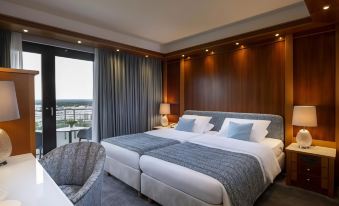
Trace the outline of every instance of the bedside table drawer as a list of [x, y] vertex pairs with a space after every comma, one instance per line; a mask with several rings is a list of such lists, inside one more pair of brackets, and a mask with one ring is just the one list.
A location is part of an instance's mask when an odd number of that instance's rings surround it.
[[320, 177], [308, 176], [300, 176], [302, 175], [298, 176], [298, 182], [300, 186], [306, 189], [307, 189], [315, 191], [319, 191], [321, 187], [321, 179]]
[[300, 174], [310, 176], [321, 177], [321, 159], [320, 157], [312, 156], [308, 155], [298, 154], [298, 174]]

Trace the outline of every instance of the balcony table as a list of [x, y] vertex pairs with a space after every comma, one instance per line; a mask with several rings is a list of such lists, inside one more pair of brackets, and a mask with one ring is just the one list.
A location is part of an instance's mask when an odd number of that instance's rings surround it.
[[69, 143], [72, 143], [73, 136], [73, 132], [79, 131], [79, 130], [83, 129], [87, 129], [90, 127], [62, 127], [64, 128], [59, 128], [55, 130], [58, 132], [68, 132], [69, 136], [68, 134], [69, 139]]

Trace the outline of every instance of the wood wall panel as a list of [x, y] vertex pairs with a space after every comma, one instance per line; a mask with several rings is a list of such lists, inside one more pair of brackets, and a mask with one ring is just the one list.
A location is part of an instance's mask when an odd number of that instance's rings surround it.
[[34, 104], [34, 76], [38, 72], [32, 71], [0, 68], [0, 81], [14, 81], [15, 85], [19, 111], [20, 115], [20, 119], [11, 121], [3, 122], [0, 123], [0, 127], [6, 131], [10, 137], [13, 146], [12, 155], [15, 155], [27, 153], [31, 153], [35, 155], [35, 127]]
[[180, 61], [173, 61], [167, 63], [167, 103], [171, 103], [171, 115], [167, 115], [170, 122], [174, 122], [178, 121], [178, 119], [180, 111], [180, 67]]
[[[328, 32], [326, 33], [320, 33], [313, 35], [304, 36], [299, 38], [297, 36], [294, 40], [294, 66], [293, 75], [294, 79], [293, 83], [294, 93], [294, 105], [315, 105], [317, 108], [317, 113], [318, 127], [310, 128], [309, 129], [314, 139], [331, 141], [335, 141], [335, 32]], [[294, 127], [294, 136], [296, 135], [300, 128], [298, 127]]]
[[230, 52], [218, 53], [214, 55], [192, 58], [184, 62], [185, 75], [185, 110], [189, 109], [219, 111], [246, 112], [268, 113], [284, 115], [284, 73], [284, 41], [271, 43], [237, 50]]

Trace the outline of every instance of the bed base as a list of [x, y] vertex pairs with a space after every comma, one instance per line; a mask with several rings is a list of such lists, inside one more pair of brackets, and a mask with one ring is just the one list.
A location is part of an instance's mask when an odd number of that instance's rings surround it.
[[141, 193], [151, 199], [160, 204], [164, 206], [222, 206], [220, 205], [209, 204], [194, 197], [174, 188], [151, 177], [144, 173], [142, 173], [141, 176]]
[[141, 187], [141, 181], [140, 177], [141, 175], [141, 171], [131, 167], [113, 158], [106, 156], [106, 159], [104, 169], [106, 172], [120, 180], [130, 186], [137, 190], [139, 195], [141, 190], [140, 185]]

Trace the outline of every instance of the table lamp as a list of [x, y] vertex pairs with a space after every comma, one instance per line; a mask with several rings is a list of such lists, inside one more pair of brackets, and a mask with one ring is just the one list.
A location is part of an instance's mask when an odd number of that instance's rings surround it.
[[[14, 82], [12, 81], [0, 81], [0, 122], [15, 120], [20, 118], [17, 101]], [[4, 130], [0, 128], [0, 166], [5, 165], [7, 164], [6, 159], [10, 156], [12, 151], [12, 147], [10, 139], [8, 135]]]
[[309, 131], [304, 128], [307, 127], [315, 127], [317, 126], [317, 122], [316, 107], [314, 106], [294, 106], [292, 122], [292, 125], [297, 126], [299, 126], [304, 127], [298, 133], [296, 137], [296, 141], [298, 144], [300, 148], [304, 148], [305, 149], [310, 147], [312, 143], [312, 137]]
[[161, 102], [160, 107], [159, 113], [162, 115], [161, 120], [161, 125], [164, 127], [168, 126], [168, 121], [167, 114], [170, 114], [170, 104], [166, 103], [162, 103]]

